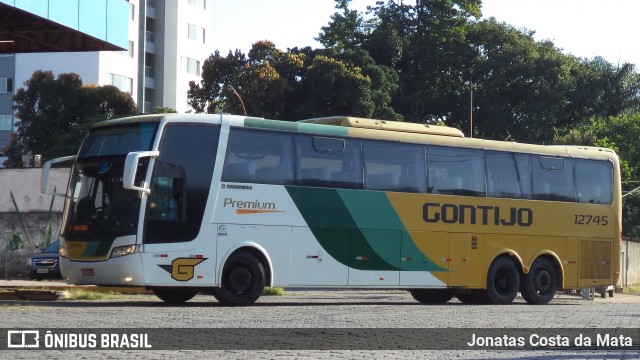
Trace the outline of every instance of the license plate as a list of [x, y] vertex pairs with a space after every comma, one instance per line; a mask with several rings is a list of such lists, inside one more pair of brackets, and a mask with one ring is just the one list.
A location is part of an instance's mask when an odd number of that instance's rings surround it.
[[81, 270], [81, 274], [84, 276], [94, 276], [94, 270], [91, 268], [82, 268]]
[[36, 272], [39, 273], [49, 273], [49, 269], [36, 269]]

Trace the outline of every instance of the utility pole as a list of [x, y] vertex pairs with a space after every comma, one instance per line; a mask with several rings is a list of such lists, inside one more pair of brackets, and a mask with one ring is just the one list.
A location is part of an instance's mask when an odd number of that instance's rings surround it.
[[470, 91], [469, 104], [469, 137], [472, 138], [473, 136], [473, 85], [470, 81], [469, 86]]

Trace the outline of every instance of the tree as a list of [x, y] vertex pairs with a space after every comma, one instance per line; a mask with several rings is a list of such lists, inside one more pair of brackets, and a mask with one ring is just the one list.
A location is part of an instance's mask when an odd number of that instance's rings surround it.
[[156, 107], [153, 112], [154, 114], [167, 113], [176, 113], [178, 112], [174, 109], [169, 107], [165, 107], [157, 106]]
[[347, 64], [334, 58], [319, 55], [314, 58], [312, 63], [306, 70], [305, 76], [302, 80], [302, 86], [305, 90], [305, 98], [298, 108], [302, 117], [327, 116], [344, 114], [365, 117], [370, 117], [374, 110], [370, 89], [371, 79], [363, 75], [359, 68], [351, 67]]
[[228, 112], [277, 119], [292, 120], [331, 115], [345, 115], [366, 117], [375, 116], [385, 119], [401, 120], [390, 105], [393, 94], [397, 87], [397, 77], [392, 70], [377, 65], [366, 52], [358, 53], [352, 51], [338, 52], [332, 50], [292, 49], [285, 52], [277, 49], [269, 40], [255, 43], [247, 56], [240, 52], [230, 53], [224, 58], [217, 51], [204, 62], [202, 80], [199, 84], [190, 83], [189, 100], [196, 112]]
[[25, 153], [40, 154], [47, 158], [56, 157], [76, 153], [85, 133], [92, 124], [98, 121], [135, 114], [136, 108], [130, 95], [122, 92], [113, 86], [97, 86], [93, 85], [83, 86], [81, 79], [77, 74], [60, 74], [56, 79], [51, 71], [36, 71], [29, 80], [25, 82], [26, 87], [19, 89], [14, 97], [14, 107], [18, 118], [15, 148]]

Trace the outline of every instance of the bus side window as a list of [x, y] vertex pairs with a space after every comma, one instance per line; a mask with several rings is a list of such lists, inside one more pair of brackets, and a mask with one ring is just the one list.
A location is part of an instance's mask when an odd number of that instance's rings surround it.
[[577, 198], [578, 202], [583, 203], [606, 204], [610, 204], [612, 200], [613, 168], [612, 162], [604, 161], [577, 159], [575, 161], [575, 175]]
[[576, 200], [574, 187], [572, 159], [543, 156], [538, 156], [536, 161], [532, 161], [533, 191], [533, 198], [537, 200], [546, 200], [572, 202]]
[[235, 163], [228, 163], [224, 165], [222, 180], [224, 181], [251, 182], [255, 179], [256, 171], [255, 163], [252, 161], [243, 161]]
[[292, 135], [268, 131], [262, 131], [249, 129], [233, 128], [230, 133], [228, 147], [221, 181], [238, 182], [252, 182], [266, 184], [290, 184], [293, 180], [293, 171], [292, 160], [293, 152]]
[[474, 149], [461, 149], [449, 147], [429, 146], [428, 149], [429, 186], [431, 193], [453, 195], [480, 196], [485, 196], [486, 192], [485, 177], [485, 164], [483, 151]]
[[487, 175], [487, 189], [489, 197], [508, 198], [522, 199], [529, 198], [531, 193], [530, 186], [530, 163], [529, 156], [524, 154], [486, 151]]
[[423, 146], [390, 142], [370, 141], [365, 141], [363, 146], [364, 154], [365, 189], [405, 192], [424, 192], [426, 184], [425, 151]]
[[333, 187], [344, 188], [362, 188], [362, 171], [360, 142], [356, 140], [305, 135], [295, 135], [296, 161], [296, 184], [303, 186]]
[[183, 198], [183, 190], [182, 181], [176, 178], [161, 176], [155, 176], [152, 181], [152, 190], [149, 196], [149, 219], [154, 220], [166, 220], [175, 221], [183, 219], [183, 208], [182, 204]]

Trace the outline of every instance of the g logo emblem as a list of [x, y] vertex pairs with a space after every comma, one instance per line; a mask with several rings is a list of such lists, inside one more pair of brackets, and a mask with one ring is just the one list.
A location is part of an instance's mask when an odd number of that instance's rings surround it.
[[194, 276], [194, 267], [200, 263], [206, 260], [205, 258], [177, 258], [171, 262], [171, 276], [174, 280], [181, 281], [187, 281], [191, 280]]

